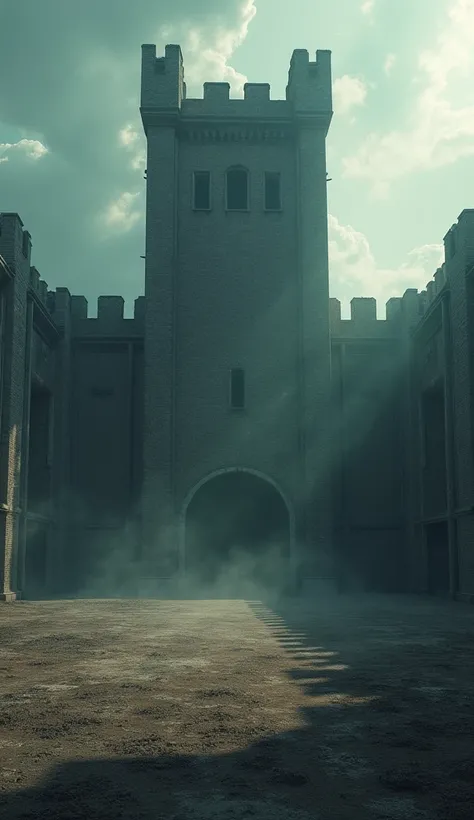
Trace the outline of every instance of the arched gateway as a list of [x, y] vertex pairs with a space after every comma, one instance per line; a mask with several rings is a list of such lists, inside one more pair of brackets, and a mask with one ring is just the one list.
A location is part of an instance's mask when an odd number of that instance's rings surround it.
[[269, 477], [255, 470], [242, 468], [230, 468], [216, 471], [208, 475], [195, 485], [186, 498], [181, 513], [181, 564], [188, 582], [199, 587], [209, 587], [218, 593], [231, 594], [253, 589], [260, 591], [277, 591], [288, 587], [293, 575], [292, 567], [294, 554], [294, 515], [292, 505], [277, 484]]

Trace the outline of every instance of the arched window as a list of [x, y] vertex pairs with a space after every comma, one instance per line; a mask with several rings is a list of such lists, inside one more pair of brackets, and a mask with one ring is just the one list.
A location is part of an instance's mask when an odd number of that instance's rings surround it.
[[229, 168], [226, 173], [226, 206], [227, 210], [248, 210], [249, 206], [249, 175], [247, 169], [240, 166]]

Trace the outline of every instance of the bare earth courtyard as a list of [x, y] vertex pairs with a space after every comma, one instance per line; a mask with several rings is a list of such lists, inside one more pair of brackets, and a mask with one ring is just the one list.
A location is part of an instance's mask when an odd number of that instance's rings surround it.
[[474, 667], [473, 654], [474, 610], [466, 605], [417, 598], [341, 596], [326, 600], [272, 604], [251, 601], [93, 600], [20, 603], [0, 608], [0, 818], [141, 819], [146, 820], [228, 820], [246, 817], [267, 820], [457, 819], [474, 818]]

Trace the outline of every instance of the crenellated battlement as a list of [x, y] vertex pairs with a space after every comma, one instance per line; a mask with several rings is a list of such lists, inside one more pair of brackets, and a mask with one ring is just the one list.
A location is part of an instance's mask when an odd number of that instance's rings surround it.
[[143, 334], [145, 307], [145, 296], [138, 297], [135, 301], [133, 318], [124, 318], [124, 309], [125, 305], [123, 297], [115, 295], [99, 296], [97, 303], [97, 317], [89, 317], [88, 301], [83, 295], [71, 295], [70, 300], [70, 311], [74, 336], [101, 336], [108, 337], [131, 336], [139, 336]]
[[377, 303], [375, 298], [367, 297], [352, 298], [350, 305], [350, 319], [342, 319], [341, 302], [335, 298], [330, 298], [329, 303], [331, 332], [332, 336], [348, 338], [352, 337], [378, 339], [398, 335], [398, 326], [396, 322], [391, 320], [395, 318], [393, 312], [385, 319], [377, 319]]
[[[418, 323], [422, 317], [425, 307], [425, 292], [420, 293], [415, 289], [407, 289], [402, 297], [392, 297], [385, 303], [385, 311], [386, 317], [382, 319], [377, 319], [377, 300], [372, 297], [357, 297], [352, 299], [350, 305], [350, 319], [342, 319], [340, 301], [334, 297], [329, 300], [331, 334], [336, 337], [351, 338], [378, 339], [393, 337], [398, 335], [403, 327], [411, 327]], [[442, 282], [438, 277], [438, 287]]]
[[268, 83], [245, 83], [242, 96], [232, 97], [229, 82], [205, 82], [202, 98], [187, 98], [182, 55], [179, 45], [168, 45], [165, 49], [165, 56], [156, 57], [156, 45], [143, 45], [142, 50], [142, 81], [141, 110], [145, 131], [149, 125], [158, 122], [168, 122], [170, 117], [179, 115], [183, 119], [193, 120], [219, 118], [227, 120], [254, 119], [279, 121], [292, 119], [294, 115], [322, 119], [328, 128], [332, 113], [331, 51], [316, 51], [316, 61], [310, 61], [309, 52], [301, 49], [294, 51], [291, 61], [285, 99], [271, 99], [271, 89]]

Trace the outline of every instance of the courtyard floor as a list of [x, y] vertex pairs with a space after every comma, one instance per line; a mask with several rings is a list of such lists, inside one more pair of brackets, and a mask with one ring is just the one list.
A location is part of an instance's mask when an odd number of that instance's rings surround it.
[[474, 609], [466, 605], [412, 598], [340, 596], [311, 603], [270, 604], [241, 601], [103, 600], [19, 603], [0, 607], [0, 818], [10, 819], [159, 820], [370, 820], [377, 818], [391, 820], [473, 820], [474, 808]]

